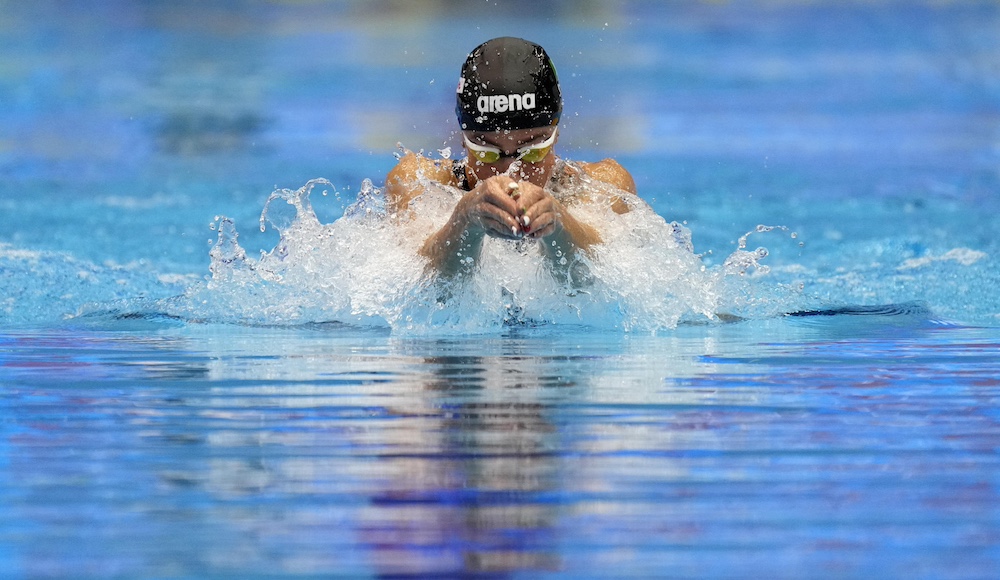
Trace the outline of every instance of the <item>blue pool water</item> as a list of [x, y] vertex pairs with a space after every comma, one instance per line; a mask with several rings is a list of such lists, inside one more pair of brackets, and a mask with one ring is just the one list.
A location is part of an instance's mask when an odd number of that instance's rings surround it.
[[[1000, 225], [1000, 7], [991, 2], [684, 2], [674, 3], [530, 2], [0, 2], [0, 577], [671, 577], [992, 578], [1000, 565]], [[402, 234], [382, 213], [378, 192], [398, 145], [436, 156], [454, 140], [451, 102], [458, 67], [470, 47], [505, 33], [537, 40], [557, 64], [566, 102], [559, 151], [570, 159], [617, 158], [632, 172], [647, 206], [607, 225], [614, 243], [593, 266], [599, 280], [590, 292], [569, 296], [533, 272], [531, 260], [498, 245], [482, 264], [478, 286], [439, 309]]]

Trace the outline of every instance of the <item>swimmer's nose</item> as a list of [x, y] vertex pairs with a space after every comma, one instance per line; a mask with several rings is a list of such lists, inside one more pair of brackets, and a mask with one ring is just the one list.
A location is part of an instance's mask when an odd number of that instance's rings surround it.
[[514, 158], [505, 157], [490, 165], [491, 170], [493, 171], [494, 175], [504, 174], [515, 160]]

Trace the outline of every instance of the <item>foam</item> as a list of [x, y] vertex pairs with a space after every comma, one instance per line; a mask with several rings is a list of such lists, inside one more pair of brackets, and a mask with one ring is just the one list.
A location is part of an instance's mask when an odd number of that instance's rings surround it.
[[908, 270], [920, 268], [936, 262], [953, 261], [963, 266], [969, 266], [987, 257], [987, 253], [980, 251], [961, 247], [952, 249], [940, 255], [931, 254], [918, 258], [914, 258], [908, 259], [898, 266], [896, 270]]
[[[432, 276], [418, 250], [425, 237], [446, 222], [463, 191], [425, 180], [424, 191], [404, 213], [387, 213], [383, 192], [366, 179], [355, 202], [333, 223], [321, 224], [312, 208], [309, 196], [318, 188], [333, 188], [327, 180], [312, 180], [297, 190], [279, 189], [268, 198], [261, 215], [261, 228], [275, 227], [281, 238], [274, 248], [252, 259], [239, 244], [236, 224], [224, 216], [217, 219], [218, 239], [211, 252], [210, 278], [170, 303], [171, 310], [186, 318], [240, 323], [289, 325], [334, 321], [347, 324], [388, 327], [399, 333], [454, 332], [489, 332], [513, 325], [572, 325], [629, 331], [650, 331], [673, 328], [682, 323], [715, 323], [720, 313], [744, 315], [777, 296], [772, 290], [761, 292], [748, 274], [760, 269], [767, 250], [738, 249], [722, 267], [707, 268], [694, 250], [687, 226], [665, 220], [640, 199], [583, 176], [558, 194], [568, 199], [585, 195], [591, 203], [572, 205], [575, 217], [598, 228], [604, 240], [572, 267], [590, 282], [578, 286], [559, 280], [550, 273], [536, 245], [546, 241], [485, 239], [480, 257], [468, 257], [471, 275], [455, 281], [442, 281]], [[628, 201], [631, 211], [620, 215], [611, 209], [617, 195]]]

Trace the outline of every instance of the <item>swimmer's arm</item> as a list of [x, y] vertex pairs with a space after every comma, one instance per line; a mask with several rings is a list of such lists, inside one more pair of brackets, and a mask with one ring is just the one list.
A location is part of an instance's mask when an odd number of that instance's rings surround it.
[[[585, 286], [590, 282], [590, 272], [578, 261], [573, 259], [578, 253], [589, 254], [592, 246], [602, 243], [602, 239], [597, 228], [578, 220], [560, 203], [556, 202], [556, 210], [560, 216], [558, 228], [550, 235], [541, 240], [543, 253], [550, 263], [553, 273], [557, 278], [574, 286]], [[637, 196], [635, 183], [630, 173], [616, 161], [612, 159], [605, 159], [595, 163], [581, 163], [581, 168], [591, 178], [608, 184], [630, 196]], [[623, 214], [630, 211], [630, 206], [622, 196], [613, 196], [611, 208], [616, 214]]]
[[[637, 194], [635, 183], [630, 173], [616, 161], [612, 159], [605, 159], [594, 163], [581, 163], [582, 168], [586, 174], [592, 178], [609, 184], [620, 190], [633, 195]], [[629, 212], [629, 205], [622, 197], [614, 196], [612, 203], [612, 209], [615, 213], [622, 214]]]
[[563, 205], [556, 202], [560, 225], [549, 235], [539, 239], [540, 248], [549, 265], [551, 274], [558, 280], [573, 287], [582, 287], [590, 284], [592, 278], [588, 268], [575, 258], [580, 254], [589, 255], [592, 246], [602, 243], [602, 238], [596, 228], [575, 218]]
[[[486, 230], [471, 223], [465, 216], [469, 214], [471, 206], [476, 203], [474, 193], [469, 193], [460, 201], [452, 217], [443, 227], [427, 238], [419, 253], [427, 258], [430, 269], [449, 278], [463, 271], [464, 267], [463, 260], [468, 257], [478, 258], [486, 235]], [[579, 252], [588, 252], [591, 246], [601, 243], [601, 237], [595, 228], [578, 220], [560, 203], [549, 197], [552, 206], [551, 211], [559, 216], [549, 226], [528, 235], [537, 239], [543, 254], [549, 262], [552, 273], [562, 281], [571, 281], [576, 285], [584, 284], [581, 276], [575, 272], [580, 268], [574, 258]]]
[[553, 200], [555, 211], [559, 214], [558, 225], [551, 234], [544, 237], [542, 247], [544, 252], [553, 256], [560, 252], [565, 255], [570, 255], [578, 251], [588, 252], [592, 246], [602, 242], [601, 236], [596, 229], [588, 224], [578, 220], [560, 203]]
[[[440, 229], [426, 239], [419, 252], [423, 256], [428, 259], [428, 269], [446, 277], [451, 277], [462, 271], [463, 261], [466, 257], [478, 258], [484, 241], [485, 232], [478, 228], [472, 228], [466, 220], [457, 220], [453, 217]], [[466, 195], [459, 203], [456, 213], [460, 214], [462, 204], [470, 196]]]
[[429, 269], [449, 278], [469, 269], [464, 262], [467, 258], [478, 259], [485, 235], [506, 239], [518, 239], [520, 224], [516, 219], [518, 207], [515, 201], [510, 195], [510, 186], [513, 180], [506, 176], [495, 176], [481, 182], [471, 191], [465, 194], [457, 203], [448, 222], [426, 239], [420, 251], [421, 255], [427, 258]]
[[456, 186], [458, 181], [452, 170], [452, 162], [444, 160], [438, 161], [408, 152], [387, 175], [384, 190], [387, 206], [390, 212], [396, 212], [405, 210], [413, 199], [423, 193], [425, 187], [420, 181], [421, 177], [447, 185]]
[[[408, 208], [411, 201], [423, 193], [426, 186], [421, 183], [421, 177], [454, 187], [458, 185], [458, 180], [453, 171], [450, 160], [437, 162], [410, 152], [405, 155], [387, 175], [385, 185], [386, 202], [390, 212], [400, 212]], [[468, 226], [467, 221], [451, 219], [439, 230], [426, 239], [418, 253], [428, 259], [428, 268], [446, 276], [452, 276], [461, 270], [464, 256], [478, 256], [483, 242], [484, 233]], [[467, 194], [459, 203], [456, 209], [464, 208], [469, 197]], [[461, 210], [457, 215], [465, 215]]]

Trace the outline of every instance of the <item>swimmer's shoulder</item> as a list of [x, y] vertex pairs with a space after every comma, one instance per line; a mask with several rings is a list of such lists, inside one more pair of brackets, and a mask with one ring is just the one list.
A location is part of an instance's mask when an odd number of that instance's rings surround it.
[[[607, 158], [600, 161], [591, 163], [580, 163], [581, 168], [590, 177], [613, 186], [617, 189], [632, 195], [637, 195], [636, 185], [633, 178], [629, 172], [614, 159]], [[615, 212], [621, 214], [629, 211], [629, 206], [622, 198], [616, 197], [613, 203], [612, 208]]]
[[424, 190], [419, 182], [419, 178], [428, 179], [446, 185], [454, 187], [460, 185], [455, 170], [455, 161], [450, 159], [431, 159], [412, 152], [407, 152], [387, 174], [384, 189], [387, 203], [392, 207], [402, 209], [408, 206], [410, 202]]
[[629, 172], [614, 159], [607, 158], [600, 161], [591, 163], [580, 163], [581, 167], [587, 175], [594, 179], [610, 184], [619, 189], [632, 194], [636, 194], [636, 188], [634, 180]]

